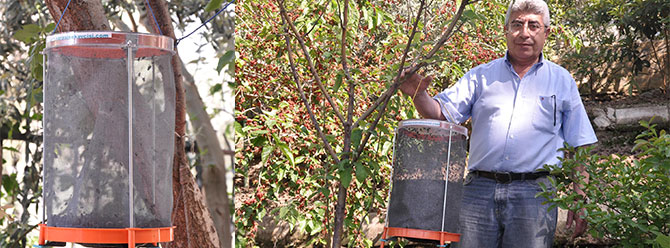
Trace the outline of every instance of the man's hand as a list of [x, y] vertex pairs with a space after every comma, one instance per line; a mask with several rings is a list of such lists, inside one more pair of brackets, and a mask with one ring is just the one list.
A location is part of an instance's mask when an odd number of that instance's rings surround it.
[[[432, 76], [425, 77], [417, 73], [413, 74], [408, 76], [399, 86], [400, 91], [411, 97], [416, 109], [423, 118], [432, 119], [445, 120], [445, 116], [441, 113], [439, 103], [430, 96], [425, 90], [430, 86], [432, 80]], [[403, 71], [400, 76], [402, 79], [407, 71]]]
[[[399, 87], [400, 91], [407, 95], [408, 95], [414, 99], [417, 95], [424, 94], [428, 87], [429, 87], [432, 80], [432, 76], [423, 77], [423, 76], [416, 73], [413, 74], [408, 76], [405, 80], [405, 82], [401, 83]], [[401, 78], [405, 75], [406, 71], [403, 71], [400, 76]]]
[[573, 239], [581, 235], [586, 231], [587, 227], [587, 222], [582, 216], [585, 209], [580, 209], [580, 211], [576, 213], [572, 211], [569, 211], [567, 217], [567, 223], [566, 228], [570, 228], [571, 227], [573, 222], [575, 227], [571, 239]]

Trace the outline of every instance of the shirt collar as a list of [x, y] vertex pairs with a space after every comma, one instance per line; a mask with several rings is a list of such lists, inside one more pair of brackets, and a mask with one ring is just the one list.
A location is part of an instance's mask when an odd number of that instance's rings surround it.
[[[541, 52], [539, 57], [539, 61], [533, 66], [538, 66], [536, 67], [542, 66], [544, 62], [543, 53]], [[504, 58], [504, 60], [508, 66], [512, 66], [510, 61], [509, 60], [509, 51], [506, 51]]]
[[[538, 62], [533, 65], [529, 71], [530, 72], [536, 70], [542, 66], [543, 66], [544, 62], [543, 54], [541, 51]], [[504, 59], [504, 61], [510, 71], [516, 74], [512, 65], [510, 61], [509, 60], [509, 51], [506, 51]]]

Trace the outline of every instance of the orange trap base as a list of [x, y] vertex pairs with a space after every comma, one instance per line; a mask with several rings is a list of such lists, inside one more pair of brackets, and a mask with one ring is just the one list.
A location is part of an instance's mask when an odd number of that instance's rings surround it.
[[99, 244], [128, 244], [128, 248], [134, 248], [136, 244], [150, 243], [156, 245], [160, 242], [169, 242], [174, 240], [174, 227], [156, 228], [130, 228], [114, 229], [92, 228], [79, 228], [57, 227], [51, 227], [44, 224], [39, 224], [40, 231], [39, 238], [39, 245], [45, 245], [46, 241], [78, 243]]
[[385, 244], [385, 239], [388, 237], [395, 237], [414, 238], [430, 240], [435, 240], [439, 241], [439, 246], [443, 246], [447, 241], [454, 242], [460, 242], [460, 234], [436, 231], [413, 229], [390, 227], [384, 227], [384, 231], [382, 235], [382, 240], [380, 248], [383, 248]]

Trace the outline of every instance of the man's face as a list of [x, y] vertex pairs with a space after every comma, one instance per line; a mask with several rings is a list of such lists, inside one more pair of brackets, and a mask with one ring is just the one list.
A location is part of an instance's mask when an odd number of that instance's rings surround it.
[[545, 28], [541, 15], [527, 12], [520, 12], [516, 13], [512, 13], [508, 25], [505, 27], [508, 51], [513, 61], [518, 62], [534, 61], [537, 60], [541, 52], [546, 39], [548, 36], [548, 28]]

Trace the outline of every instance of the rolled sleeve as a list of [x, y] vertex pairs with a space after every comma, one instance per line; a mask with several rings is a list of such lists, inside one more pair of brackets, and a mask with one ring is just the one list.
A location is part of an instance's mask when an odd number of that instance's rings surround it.
[[576, 84], [573, 79], [572, 87], [570, 87], [570, 100], [568, 101], [569, 105], [563, 113], [562, 117], [564, 140], [571, 146], [576, 147], [595, 143], [597, 142], [597, 138], [591, 124], [580, 97]]
[[459, 124], [464, 122], [470, 118], [473, 100], [475, 97], [476, 81], [477, 79], [475, 75], [471, 74], [467, 74], [459, 80], [455, 85], [434, 96], [434, 99], [438, 101], [442, 113], [448, 121]]

